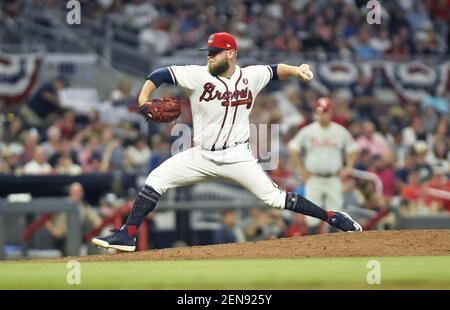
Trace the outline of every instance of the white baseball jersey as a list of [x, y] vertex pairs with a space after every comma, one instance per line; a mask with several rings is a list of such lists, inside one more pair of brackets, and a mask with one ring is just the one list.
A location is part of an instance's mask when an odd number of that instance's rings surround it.
[[343, 156], [350, 153], [354, 152], [358, 147], [351, 135], [346, 128], [332, 121], [329, 126], [324, 128], [320, 126], [319, 122], [314, 122], [301, 129], [297, 134], [289, 143], [289, 147], [299, 152], [306, 152], [304, 163], [306, 170], [311, 173], [322, 174], [332, 174], [336, 173], [342, 168], [344, 160]]
[[160, 194], [171, 188], [189, 185], [219, 177], [233, 181], [241, 185], [270, 206], [278, 208], [284, 208], [286, 195], [269, 177], [253, 155], [248, 143], [242, 143], [247, 141], [250, 135], [249, 116], [257, 95], [268, 82], [272, 79], [273, 73], [270, 66], [257, 65], [244, 68], [237, 67], [231, 78], [215, 77], [209, 74], [207, 66], [174, 66], [168, 68], [175, 84], [183, 89], [189, 94], [193, 118], [195, 147], [190, 148], [171, 157], [151, 172], [146, 181], [146, 185], [150, 186]]
[[256, 97], [259, 93], [273, 77], [272, 67], [264, 65], [256, 65], [243, 68], [236, 66], [235, 72], [229, 79], [217, 76], [212, 76], [208, 71], [208, 66], [187, 65], [189, 66], [170, 66], [169, 70], [175, 85], [183, 89], [189, 96], [192, 110], [194, 131], [194, 141], [195, 145], [207, 150], [220, 150], [231, 145], [247, 141], [250, 136], [249, 115], [251, 111]]

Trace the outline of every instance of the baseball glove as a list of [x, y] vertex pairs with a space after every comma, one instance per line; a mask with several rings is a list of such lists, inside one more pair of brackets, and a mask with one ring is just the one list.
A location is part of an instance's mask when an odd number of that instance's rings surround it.
[[162, 99], [154, 99], [145, 103], [139, 107], [139, 112], [146, 117], [146, 118], [156, 122], [170, 122], [176, 120], [180, 116], [181, 112], [181, 107], [180, 100], [173, 98], [164, 98]]

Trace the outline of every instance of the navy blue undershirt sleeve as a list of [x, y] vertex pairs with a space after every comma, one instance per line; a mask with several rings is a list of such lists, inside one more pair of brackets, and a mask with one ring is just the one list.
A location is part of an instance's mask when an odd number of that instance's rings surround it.
[[151, 80], [155, 85], [157, 87], [158, 87], [163, 83], [174, 84], [174, 82], [172, 78], [168, 68], [167, 67], [165, 68], [161, 68], [157, 69], [150, 74], [147, 78], [147, 80]]
[[279, 65], [275, 64], [271, 64], [273, 65], [270, 65], [271, 69], [272, 69], [273, 75], [271, 80], [279, 80], [277, 72], [277, 66]]

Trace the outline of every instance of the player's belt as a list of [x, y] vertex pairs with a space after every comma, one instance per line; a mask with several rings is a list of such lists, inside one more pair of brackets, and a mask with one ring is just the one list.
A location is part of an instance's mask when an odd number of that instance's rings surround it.
[[327, 178], [336, 176], [338, 174], [336, 173], [311, 173], [311, 175], [319, 177]]
[[214, 150], [209, 150], [212, 151], [219, 151], [235, 147], [236, 146], [242, 144], [249, 143], [249, 139], [245, 140], [247, 141], [239, 142], [235, 142], [225, 146], [221, 148], [217, 148]]

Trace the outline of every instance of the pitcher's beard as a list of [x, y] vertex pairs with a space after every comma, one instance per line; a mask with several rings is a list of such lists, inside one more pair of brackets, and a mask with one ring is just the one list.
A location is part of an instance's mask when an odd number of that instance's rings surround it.
[[228, 70], [230, 66], [230, 65], [227, 59], [224, 59], [223, 62], [219, 63], [216, 66], [212, 66], [211, 64], [208, 64], [208, 70], [212, 76], [218, 76], [222, 74]]

